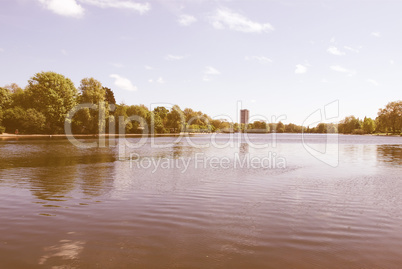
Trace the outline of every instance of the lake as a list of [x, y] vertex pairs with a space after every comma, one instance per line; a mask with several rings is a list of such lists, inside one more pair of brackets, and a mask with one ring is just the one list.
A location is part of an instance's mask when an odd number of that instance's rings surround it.
[[402, 137], [302, 134], [252, 134], [248, 135], [208, 134], [188, 137], [129, 138], [106, 141], [105, 147], [83, 147], [98, 142], [94, 139], [78, 140], [80, 148], [65, 139], [0, 140], [0, 268], [402, 268]]

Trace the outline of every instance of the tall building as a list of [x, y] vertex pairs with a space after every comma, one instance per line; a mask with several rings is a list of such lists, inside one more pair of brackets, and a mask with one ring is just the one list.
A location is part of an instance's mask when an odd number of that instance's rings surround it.
[[249, 122], [249, 110], [245, 109], [241, 109], [240, 112], [240, 123], [243, 124], [248, 124]]

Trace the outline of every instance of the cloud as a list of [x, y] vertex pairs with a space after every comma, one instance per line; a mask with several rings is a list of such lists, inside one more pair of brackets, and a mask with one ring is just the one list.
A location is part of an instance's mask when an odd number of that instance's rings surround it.
[[255, 22], [251, 20], [240, 14], [234, 12], [229, 9], [225, 8], [218, 8], [212, 15], [209, 19], [214, 28], [219, 29], [228, 29], [241, 32], [248, 33], [260, 33], [273, 31], [274, 29], [272, 25], [268, 23], [261, 23]]
[[164, 84], [165, 82], [163, 78], [161, 77], [160, 76], [157, 80], [157, 83]]
[[[394, 60], [391, 59], [389, 62], [392, 66], [395, 62], [394, 61]], [[0, 51], [1, 53], [1, 48]]]
[[129, 9], [138, 12], [141, 14], [143, 14], [147, 12], [151, 9], [151, 5], [148, 3], [140, 3], [134, 2], [130, 0], [77, 0], [83, 3], [93, 5], [102, 8], [110, 8]]
[[246, 56], [245, 59], [246, 60], [248, 61], [255, 60], [261, 63], [261, 64], [272, 63], [273, 61], [271, 59], [264, 56]]
[[348, 46], [344, 46], [344, 49], [357, 53], [361, 52], [360, 51], [361, 47], [355, 48], [350, 47]]
[[378, 38], [381, 36], [380, 32], [372, 32], [371, 35]]
[[366, 81], [376, 86], [380, 85], [379, 84], [378, 82], [372, 79], [369, 79]]
[[186, 58], [186, 56], [180, 55], [172, 55], [170, 54], [164, 57], [166, 58], [164, 59], [172, 61], [182, 60], [182, 59]]
[[221, 74], [222, 73], [215, 68], [211, 66], [207, 66], [206, 68], [205, 66], [204, 73], [203, 71], [204, 75], [203, 80], [205, 81], [209, 81], [211, 80], [211, 76], [216, 76]]
[[346, 73], [350, 76], [355, 75], [356, 71], [355, 70], [347, 69], [338, 65], [332, 65], [334, 66], [330, 66], [330, 69], [334, 71], [342, 73]]
[[147, 70], [154, 70], [154, 68], [150, 66], [146, 65], [145, 68]]
[[115, 74], [111, 74], [110, 77], [115, 79], [114, 85], [124, 90], [131, 91], [135, 91], [137, 90], [137, 86], [136, 88], [129, 79], [122, 77], [119, 75]]
[[83, 16], [84, 14], [84, 9], [82, 6], [78, 4], [76, 0], [66, 0], [62, 1], [58, 0], [39, 0], [39, 1], [46, 9], [50, 10], [56, 14], [68, 17], [74, 17], [78, 18]]
[[303, 65], [299, 64], [296, 65], [295, 74], [303, 74], [307, 72], [307, 67]]
[[345, 53], [341, 51], [336, 47], [334, 46], [330, 46], [327, 50], [328, 53], [339, 56], [344, 55], [345, 55]]
[[197, 20], [194, 16], [188, 15], [182, 14], [184, 15], [180, 15], [178, 19], [178, 23], [183, 26], [188, 26], [196, 22]]
[[137, 3], [130, 0], [38, 0], [46, 9], [50, 10], [56, 14], [68, 17], [74, 17], [78, 18], [83, 16], [86, 10], [79, 4], [91, 5], [96, 6], [102, 8], [111, 8], [130, 9], [138, 12], [141, 14], [148, 12], [151, 8], [150, 3]]
[[209, 75], [219, 75], [221, 74], [220, 71], [219, 71], [213, 67], [209, 66], [208, 65], [205, 69], [204, 74]]

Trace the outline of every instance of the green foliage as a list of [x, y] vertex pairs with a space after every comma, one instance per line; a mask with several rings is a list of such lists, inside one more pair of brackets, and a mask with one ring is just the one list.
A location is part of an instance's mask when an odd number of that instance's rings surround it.
[[3, 122], [7, 132], [12, 133], [17, 129], [22, 133], [43, 133], [45, 126], [46, 121], [46, 117], [40, 112], [36, 110], [31, 108], [27, 110], [20, 107], [15, 107], [5, 110], [4, 113]]
[[[79, 94], [70, 79], [53, 72], [43, 72], [35, 74], [29, 81], [25, 90], [14, 83], [0, 88], [0, 133], [5, 131], [13, 133], [17, 129], [22, 133], [62, 133], [64, 126], [64, 122], [67, 114], [77, 103], [93, 105], [93, 107], [80, 109], [75, 114], [72, 120], [74, 133], [82, 133], [93, 134], [103, 130], [118, 133], [121, 125], [126, 133], [138, 133], [149, 132], [156, 133], [199, 132], [258, 132], [299, 133], [303, 132], [312, 133], [321, 133], [370, 134], [376, 132], [402, 133], [402, 101], [391, 102], [379, 110], [377, 119], [365, 118], [363, 121], [353, 116], [348, 116], [337, 124], [320, 123], [314, 128], [300, 126], [290, 123], [285, 125], [281, 122], [277, 123], [267, 123], [263, 121], [255, 121], [246, 125], [219, 119], [213, 119], [200, 111], [195, 111], [190, 108], [180, 109], [179, 105], [174, 105], [170, 110], [164, 107], [158, 107], [151, 111], [144, 105], [134, 105], [116, 104], [115, 96], [111, 89], [103, 87], [101, 83], [93, 78], [85, 78], [80, 81]], [[113, 112], [111, 108], [113, 104]]]
[[34, 109], [46, 116], [45, 131], [49, 133], [60, 133], [63, 131], [65, 118], [68, 112], [76, 105], [77, 91], [71, 80], [63, 76], [63, 75], [52, 72], [42, 72], [37, 74], [28, 81], [28, 85], [25, 94], [29, 96], [30, 103], [25, 107]]
[[375, 121], [373, 119], [365, 117], [363, 123], [362, 127], [365, 133], [367, 134], [371, 134], [375, 131], [376, 127]]
[[109, 104], [116, 104], [116, 102], [115, 97], [113, 92], [110, 88], [104, 87], [103, 88], [103, 89], [105, 93], [105, 99], [103, 100]]
[[348, 116], [339, 123], [338, 128], [340, 133], [349, 134], [350, 134], [356, 129], [361, 129], [361, 121], [353, 116]]
[[402, 131], [402, 101], [396, 101], [394, 102], [389, 102], [383, 109], [379, 109], [378, 115], [377, 119], [379, 128], [383, 131], [388, 132], [397, 133], [401, 133]]
[[11, 91], [6, 88], [4, 88], [0, 87], [0, 111], [2, 111], [8, 107], [10, 106], [11, 102]]
[[95, 105], [97, 109], [91, 109], [87, 107], [81, 109], [74, 115], [73, 120], [73, 132], [79, 133], [90, 134], [88, 133], [96, 134], [100, 132], [106, 130], [106, 122], [109, 117], [109, 106], [105, 103], [106, 97], [106, 93], [109, 92], [109, 97], [113, 94], [110, 89], [106, 90], [105, 89], [100, 82], [93, 78], [85, 78], [81, 80], [79, 91], [80, 89], [80, 94], [78, 98], [80, 104], [91, 105]]

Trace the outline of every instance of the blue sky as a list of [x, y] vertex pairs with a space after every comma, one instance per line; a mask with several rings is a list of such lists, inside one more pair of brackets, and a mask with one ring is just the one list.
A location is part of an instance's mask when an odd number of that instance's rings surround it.
[[335, 100], [339, 100], [340, 117], [350, 115], [375, 117], [378, 109], [390, 101], [401, 100], [402, 76], [402, 1], [320, 1], [206, 0], [161, 0], [157, 1], [117, 0], [0, 0], [0, 86], [15, 82], [23, 88], [34, 74], [41, 71], [54, 71], [70, 77], [78, 89], [80, 80], [85, 77], [93, 77], [114, 91], [117, 101], [132, 104], [172, 103], [202, 111], [212, 116], [227, 115], [236, 120], [237, 101], [250, 110], [250, 115], [262, 115], [270, 119], [274, 116], [286, 115], [287, 119], [282, 121], [300, 124], [314, 111]]

